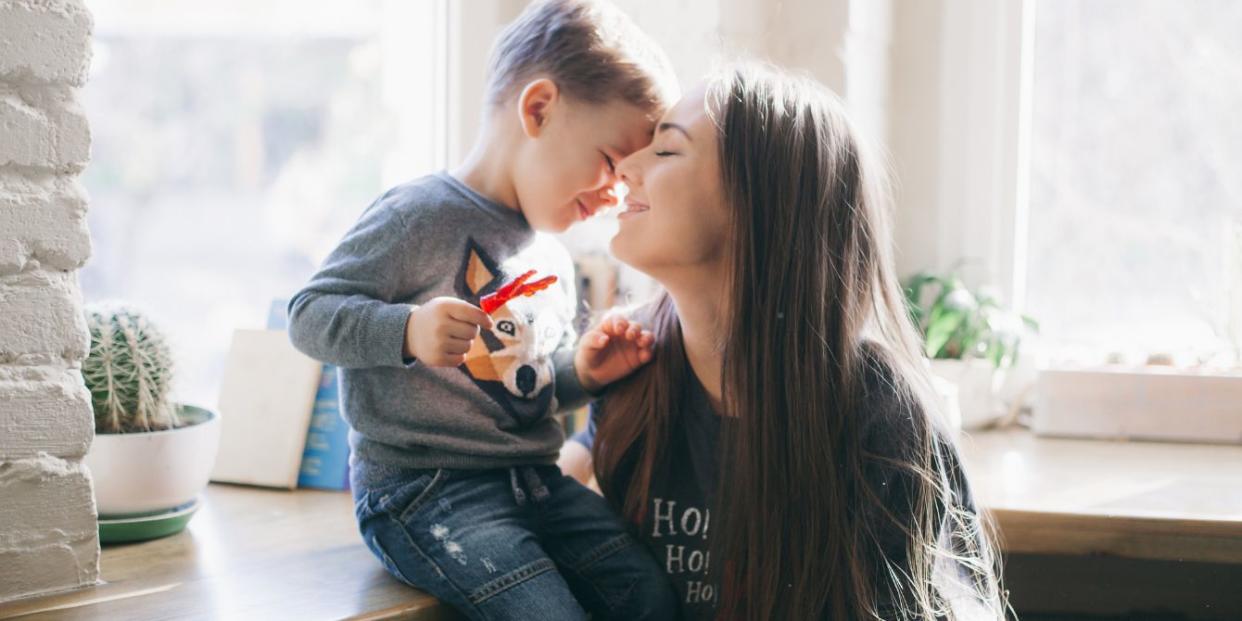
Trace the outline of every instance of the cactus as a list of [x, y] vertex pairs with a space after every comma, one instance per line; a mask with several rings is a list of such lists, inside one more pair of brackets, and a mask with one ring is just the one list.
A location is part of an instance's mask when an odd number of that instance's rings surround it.
[[82, 376], [91, 394], [97, 433], [119, 433], [153, 431], [174, 428], [179, 425], [176, 410], [170, 399], [170, 388], [172, 377], [172, 362], [169, 348], [162, 332], [141, 312], [122, 306], [93, 306], [86, 308], [86, 319], [90, 334], [90, 352], [82, 364]]

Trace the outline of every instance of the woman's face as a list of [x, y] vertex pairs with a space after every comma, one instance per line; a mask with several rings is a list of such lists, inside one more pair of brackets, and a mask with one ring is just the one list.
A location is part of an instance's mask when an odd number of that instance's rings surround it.
[[658, 125], [652, 143], [627, 157], [617, 166], [617, 174], [628, 188], [625, 211], [619, 215], [620, 229], [611, 242], [611, 250], [622, 261], [661, 281], [694, 270], [715, 276], [726, 257], [728, 213], [720, 175], [717, 131], [705, 108], [704, 86], [700, 85], [665, 114]]

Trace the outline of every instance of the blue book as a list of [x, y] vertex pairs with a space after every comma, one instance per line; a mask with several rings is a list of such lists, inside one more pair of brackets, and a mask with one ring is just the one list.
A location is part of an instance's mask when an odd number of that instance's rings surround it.
[[[349, 427], [342, 417], [340, 409], [338, 377], [335, 366], [324, 364], [313, 407], [298, 479], [298, 487], [304, 487], [335, 490], [347, 490], [349, 486], [349, 452], [348, 437]], [[274, 300], [269, 311], [268, 329], [287, 330], [287, 300]]]
[[341, 490], [348, 489], [349, 452], [348, 436], [349, 426], [341, 417], [336, 368], [331, 365], [324, 365], [319, 388], [316, 395], [298, 480], [298, 486], [324, 489]]

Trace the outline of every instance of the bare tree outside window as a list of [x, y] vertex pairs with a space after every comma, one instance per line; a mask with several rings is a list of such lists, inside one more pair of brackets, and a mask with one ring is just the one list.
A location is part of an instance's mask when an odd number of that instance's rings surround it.
[[1029, 311], [1041, 319], [1045, 338], [1055, 347], [1078, 347], [1102, 356], [1105, 352], [1166, 353], [1233, 362], [1242, 337], [1242, 3], [1233, 0], [1038, 0], [1035, 26], [1028, 277]]

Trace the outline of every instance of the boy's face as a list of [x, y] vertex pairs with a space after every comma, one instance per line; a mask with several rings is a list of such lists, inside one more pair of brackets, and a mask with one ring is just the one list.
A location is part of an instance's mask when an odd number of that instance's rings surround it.
[[557, 93], [551, 81], [541, 80], [551, 92], [530, 94], [534, 82], [520, 97], [519, 112], [525, 137], [514, 165], [514, 186], [522, 213], [534, 229], [549, 232], [562, 232], [576, 222], [592, 217], [599, 211], [617, 204], [614, 188], [618, 180], [614, 166], [631, 153], [650, 143], [656, 116], [635, 106], [617, 101], [601, 104], [592, 104], [569, 99]]

